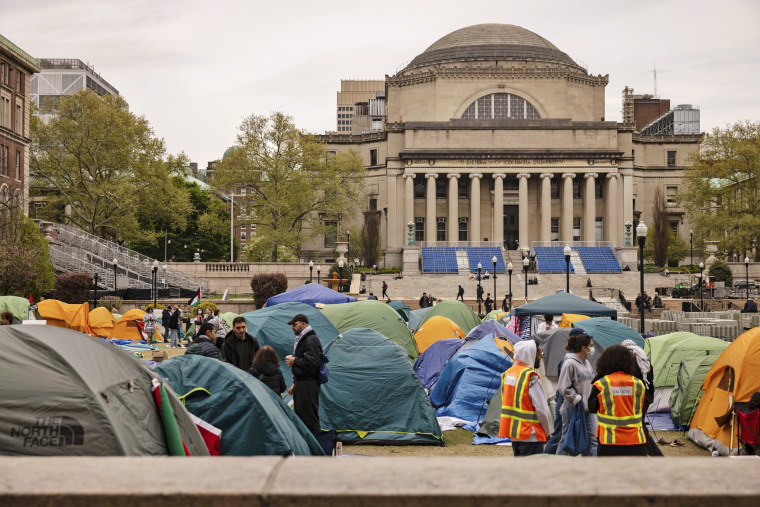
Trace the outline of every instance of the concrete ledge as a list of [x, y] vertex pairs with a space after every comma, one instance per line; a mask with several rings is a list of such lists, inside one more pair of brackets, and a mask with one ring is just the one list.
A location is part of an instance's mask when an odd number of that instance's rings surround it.
[[190, 507], [203, 505], [246, 506], [354, 506], [358, 505], [431, 506], [561, 505], [567, 507], [581, 505], [658, 506], [756, 506], [760, 500], [760, 459], [692, 458], [603, 458], [595, 459], [539, 457], [525, 459], [483, 458], [282, 458], [272, 457], [250, 458], [0, 458], [0, 505], [6, 507], [25, 506], [163, 506], [169, 503]]

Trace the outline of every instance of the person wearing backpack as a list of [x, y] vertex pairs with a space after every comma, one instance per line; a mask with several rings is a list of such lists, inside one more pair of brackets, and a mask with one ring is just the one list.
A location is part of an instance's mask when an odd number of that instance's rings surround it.
[[247, 371], [252, 375], [269, 387], [275, 394], [279, 396], [287, 389], [282, 372], [279, 365], [279, 358], [275, 350], [269, 346], [264, 346], [256, 353], [251, 366]]
[[294, 381], [287, 393], [292, 394], [294, 403], [294, 410], [297, 415], [312, 433], [316, 434], [321, 431], [319, 419], [319, 401], [320, 391], [319, 372], [322, 362], [323, 352], [320, 340], [310, 325], [307, 315], [297, 314], [288, 322], [296, 336], [293, 355], [289, 355], [285, 358], [287, 366], [292, 368]]

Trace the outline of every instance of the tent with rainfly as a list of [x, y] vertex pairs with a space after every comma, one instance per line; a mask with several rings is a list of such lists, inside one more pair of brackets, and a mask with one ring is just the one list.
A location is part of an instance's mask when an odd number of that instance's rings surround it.
[[394, 309], [401, 317], [405, 322], [409, 322], [411, 314], [411, 308], [402, 301], [391, 301], [386, 304]]
[[14, 296], [0, 296], [0, 313], [7, 311], [11, 312], [15, 318], [21, 321], [27, 320], [30, 306], [29, 300], [25, 298]]
[[[142, 325], [145, 313], [142, 309], [137, 308], [127, 311], [116, 323], [108, 336], [109, 339], [124, 339], [136, 341], [144, 340], [145, 338], [138, 322]], [[163, 340], [159, 330], [159, 326], [156, 326], [155, 340]]]
[[289, 302], [244, 313], [248, 333], [256, 338], [261, 346], [267, 345], [273, 347], [279, 356], [281, 369], [287, 385], [291, 385], [293, 379], [291, 368], [286, 365], [285, 356], [293, 354], [295, 338], [291, 326], [286, 323], [295, 315], [301, 313], [306, 315], [309, 320], [309, 324], [314, 330], [323, 348], [339, 334], [338, 330], [319, 310], [305, 303]]
[[160, 413], [152, 391], [152, 384], [157, 375], [143, 362], [101, 340], [74, 331], [53, 326], [1, 326], [0, 339], [5, 354], [0, 355], [0, 455], [71, 456], [142, 456], [175, 454], [177, 444], [182, 455], [182, 442], [192, 456], [204, 456], [209, 454], [205, 444], [189, 414], [171, 389], [162, 389], [162, 408]]
[[367, 300], [353, 303], [326, 306], [320, 310], [341, 333], [357, 328], [368, 328], [377, 331], [404, 349], [413, 364], [419, 354], [416, 344], [408, 327], [394, 309], [382, 302], [374, 300]]
[[309, 283], [270, 297], [266, 302], [265, 307], [268, 307], [287, 302], [300, 302], [314, 306], [318, 303], [325, 304], [335, 304], [355, 302], [356, 298], [333, 290], [320, 284]]
[[719, 422], [715, 419], [724, 415], [737, 404], [746, 404], [754, 393], [760, 390], [760, 327], [755, 327], [742, 334], [722, 352], [704, 379], [702, 387], [703, 392], [688, 434], [689, 438], [699, 445], [723, 455], [736, 452], [738, 424], [731, 424], [731, 417]]
[[89, 304], [85, 302], [81, 304], [69, 304], [53, 299], [38, 302], [38, 311], [42, 319], [46, 320], [48, 325], [66, 328], [88, 334], [91, 333], [89, 322]]
[[500, 385], [500, 375], [512, 365], [513, 348], [509, 341], [496, 338], [492, 335], [488, 335], [469, 347], [461, 349], [448, 361], [436, 383], [430, 393], [430, 401], [436, 409], [437, 417], [449, 416], [476, 423], [484, 416], [489, 401]]
[[117, 321], [114, 315], [105, 307], [97, 307], [89, 312], [89, 317], [91, 332], [92, 336], [103, 337], [108, 337]]
[[688, 427], [695, 412], [698, 404], [702, 384], [707, 374], [719, 356], [715, 355], [707, 355], [698, 357], [681, 360], [676, 378], [676, 385], [673, 389], [669, 399], [669, 405], [673, 422], [684, 427]]
[[418, 379], [413, 372], [406, 353], [402, 348], [374, 330], [356, 327], [343, 333], [325, 348], [325, 352], [330, 358], [330, 373], [329, 382], [323, 385], [320, 395], [320, 422], [323, 428], [337, 431], [339, 440], [352, 443], [403, 444], [443, 444], [442, 435], [433, 409]]
[[442, 316], [452, 320], [466, 335], [473, 328], [481, 324], [481, 320], [470, 307], [459, 301], [455, 300], [447, 300], [437, 304], [428, 311], [418, 326], [418, 328], [422, 327], [427, 321], [436, 316]]
[[413, 366], [413, 370], [417, 375], [422, 385], [426, 389], [430, 389], [437, 381], [446, 364], [453, 355], [465, 344], [464, 340], [457, 338], [452, 338], [437, 341], [429, 347], [418, 357]]
[[454, 322], [447, 318], [439, 315], [427, 320], [414, 334], [414, 339], [420, 354], [424, 352], [429, 347], [436, 342], [440, 340], [452, 338], [464, 339], [465, 335], [459, 327]]
[[183, 396], [186, 408], [194, 415], [222, 430], [220, 455], [248, 456], [267, 455], [278, 456], [301, 455], [323, 455], [322, 448], [308, 429], [289, 407], [267, 386], [243, 370], [224, 362], [199, 355], [185, 355], [174, 357], [159, 364], [155, 371], [166, 379], [174, 391]]

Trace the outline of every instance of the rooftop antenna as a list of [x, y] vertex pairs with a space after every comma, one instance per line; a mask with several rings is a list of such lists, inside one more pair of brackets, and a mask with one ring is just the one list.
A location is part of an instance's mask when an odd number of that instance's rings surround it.
[[659, 96], [657, 90], [657, 73], [660, 72], [668, 72], [668, 70], [664, 69], [657, 69], [656, 66], [656, 62], [653, 61], [653, 69], [650, 71], [644, 71], [647, 73], [652, 73], [653, 75], [653, 83], [654, 87], [653, 90], [653, 94], [655, 98], [659, 98]]

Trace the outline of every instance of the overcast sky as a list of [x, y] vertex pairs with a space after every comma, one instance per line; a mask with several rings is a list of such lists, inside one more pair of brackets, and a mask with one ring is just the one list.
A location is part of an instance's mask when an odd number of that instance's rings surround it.
[[585, 66], [591, 74], [610, 74], [606, 94], [606, 119], [620, 121], [621, 89], [630, 85], [638, 93], [653, 93], [652, 69], [657, 65], [657, 95], [671, 100], [671, 105], [688, 103], [700, 106], [703, 132], [743, 119], [760, 120], [760, 102], [757, 92], [760, 75], [760, 0], [639, 0], [635, 2], [612, 0], [472, 0], [300, 1], [215, 0], [28, 0], [3, 4], [0, 33], [36, 58], [77, 58], [91, 65], [128, 100], [131, 112], [145, 116], [173, 154], [183, 151], [203, 168], [234, 143], [236, 131], [244, 115], [282, 111], [294, 116], [298, 127], [317, 133], [336, 129], [336, 95], [342, 79], [380, 79], [393, 74], [438, 39], [459, 28], [480, 23], [516, 24], [539, 34]]

